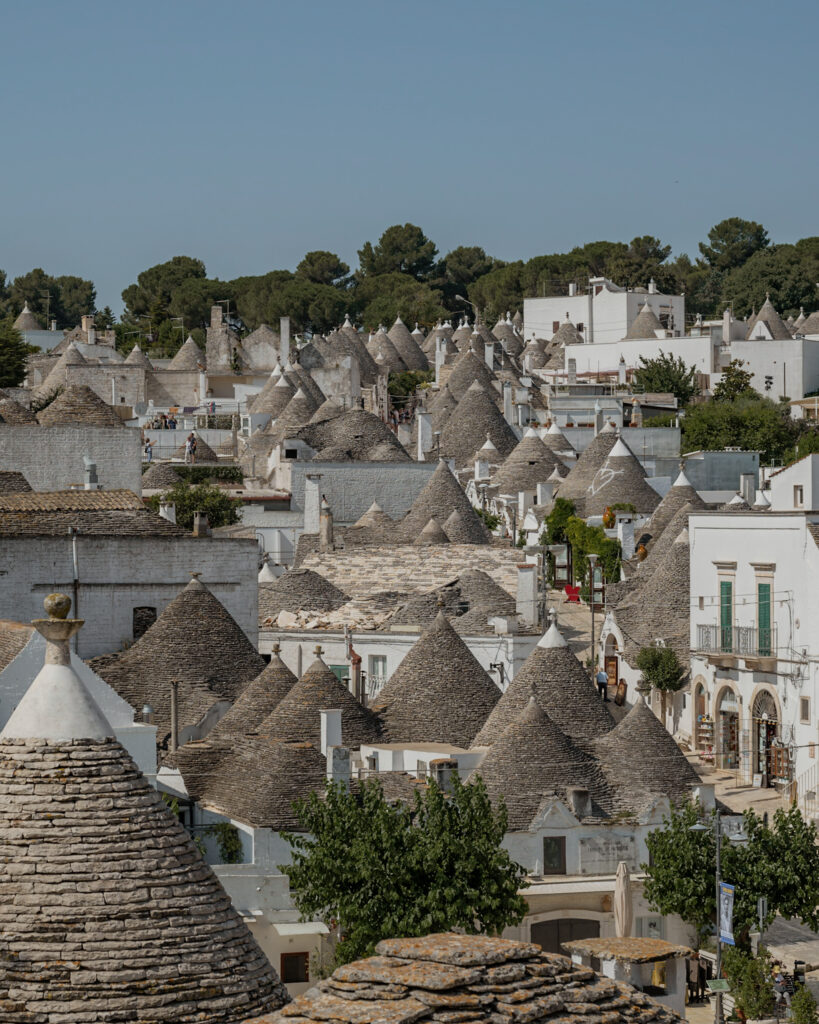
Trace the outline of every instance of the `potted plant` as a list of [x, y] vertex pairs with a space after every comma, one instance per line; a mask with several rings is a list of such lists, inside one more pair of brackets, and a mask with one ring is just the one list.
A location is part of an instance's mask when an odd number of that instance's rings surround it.
[[817, 1024], [817, 1004], [810, 990], [804, 985], [798, 985], [791, 999], [791, 1014], [792, 1024]]
[[767, 956], [749, 957], [742, 972], [738, 988], [734, 993], [737, 1007], [747, 1021], [768, 1022], [775, 1024], [775, 998], [770, 963]]

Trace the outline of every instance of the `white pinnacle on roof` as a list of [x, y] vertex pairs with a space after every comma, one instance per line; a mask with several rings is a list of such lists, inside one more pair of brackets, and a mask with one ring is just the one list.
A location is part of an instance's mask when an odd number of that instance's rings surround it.
[[271, 373], [271, 377], [278, 378], [280, 377], [283, 371], [280, 363], [278, 359]]
[[770, 501], [761, 489], [757, 489], [754, 500], [754, 508], [768, 508], [770, 505]]
[[547, 479], [547, 482], [561, 482], [565, 477], [561, 474], [557, 465], [556, 465], [551, 473]]
[[479, 451], [483, 452], [493, 452], [497, 454], [497, 449], [489, 436], [487, 436], [486, 440]]
[[542, 636], [538, 642], [537, 646], [543, 648], [560, 648], [568, 646], [566, 641], [558, 629], [556, 622], [553, 621], [546, 633]]
[[728, 502], [729, 505], [740, 505], [745, 504], [745, 501], [741, 494], [737, 492]]
[[618, 437], [617, 441], [609, 454], [609, 458], [622, 457], [632, 458], [633, 454], [625, 444], [622, 439], [623, 438]]
[[114, 737], [114, 730], [71, 665], [69, 641], [83, 625], [83, 620], [66, 619], [71, 603], [67, 595], [51, 594], [46, 597], [44, 603], [50, 618], [33, 620], [33, 625], [46, 641], [45, 663], [7, 722], [0, 735], [0, 739], [40, 739], [55, 742], [64, 742], [81, 739], [98, 740]]
[[562, 431], [554, 420], [549, 427], [547, 431], [547, 434], [564, 436]]
[[540, 436], [538, 431], [534, 427], [528, 426], [524, 431], [523, 436], [525, 438], [539, 438]]
[[673, 487], [691, 487], [693, 486], [690, 481], [687, 477], [685, 473], [684, 469], [681, 469], [679, 474], [673, 484]]

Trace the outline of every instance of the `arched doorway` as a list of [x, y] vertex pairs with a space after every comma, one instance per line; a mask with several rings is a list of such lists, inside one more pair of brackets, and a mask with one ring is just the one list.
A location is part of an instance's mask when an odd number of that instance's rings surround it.
[[716, 753], [718, 767], [731, 770], [737, 770], [739, 763], [739, 707], [736, 695], [731, 687], [725, 685], [718, 693], [716, 704], [717, 730], [717, 749]]
[[694, 681], [693, 696], [693, 707], [694, 727], [693, 731], [695, 748], [710, 756], [710, 763], [713, 763], [714, 745], [714, 724], [712, 716], [708, 713], [708, 699], [703, 677], [699, 676]]
[[777, 706], [773, 695], [765, 690], [761, 690], [754, 699], [752, 710], [753, 750], [753, 774], [761, 776], [761, 784], [765, 787], [772, 785], [772, 781], [777, 774], [776, 758], [777, 754], [775, 742], [778, 736], [779, 727]]
[[532, 942], [540, 945], [545, 952], [566, 955], [562, 947], [562, 943], [583, 939], [600, 937], [600, 921], [591, 919], [564, 917], [557, 919], [537, 922], [532, 924], [530, 928], [530, 938]]

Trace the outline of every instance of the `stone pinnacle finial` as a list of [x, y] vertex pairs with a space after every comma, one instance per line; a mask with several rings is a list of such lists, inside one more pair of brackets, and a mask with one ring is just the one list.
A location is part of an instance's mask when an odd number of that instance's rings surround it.
[[279, 655], [277, 654], [279, 654], [281, 650], [281, 646], [279, 642], [275, 642], [272, 646], [272, 653]]
[[44, 608], [48, 615], [50, 620], [66, 620], [71, 607], [71, 599], [67, 595], [60, 593], [50, 593], [44, 600]]
[[438, 595], [436, 604], [439, 609], [443, 609], [445, 605], [443, 595], [439, 593]]
[[319, 645], [317, 644], [314, 650], [314, 653], [317, 658], [320, 659], [322, 654], [323, 654], [323, 648]]
[[80, 629], [85, 624], [83, 620], [67, 619], [71, 606], [71, 598], [61, 593], [51, 593], [44, 600], [44, 607], [49, 616], [49, 619], [36, 619], [31, 622], [37, 630], [46, 640], [45, 664], [60, 665], [70, 665], [69, 641]]
[[198, 580], [201, 576], [202, 575], [201, 571], [192, 572], [194, 571], [190, 572], [190, 576], [194, 579]]

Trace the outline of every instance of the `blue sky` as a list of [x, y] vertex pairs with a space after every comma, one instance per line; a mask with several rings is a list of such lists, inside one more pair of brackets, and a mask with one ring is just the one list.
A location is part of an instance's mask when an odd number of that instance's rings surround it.
[[690, 255], [716, 221], [733, 214], [761, 221], [778, 242], [816, 234], [817, 84], [814, 59], [819, 7], [815, 2], [760, 3], [753, 0], [612, 3], [349, 0], [345, 3], [181, 0], [6, 1], [0, 10], [5, 41], [0, 67], [4, 147], [0, 159], [0, 265], [11, 277], [39, 265], [52, 274], [76, 273], [96, 281], [99, 304], [121, 309], [120, 292], [142, 269], [180, 253], [202, 258], [210, 275], [225, 278], [291, 267], [310, 249], [331, 249], [355, 265], [357, 248], [394, 222], [420, 223], [442, 252], [459, 244], [478, 244], [502, 259], [526, 258], [602, 238], [626, 240], [648, 232]]

